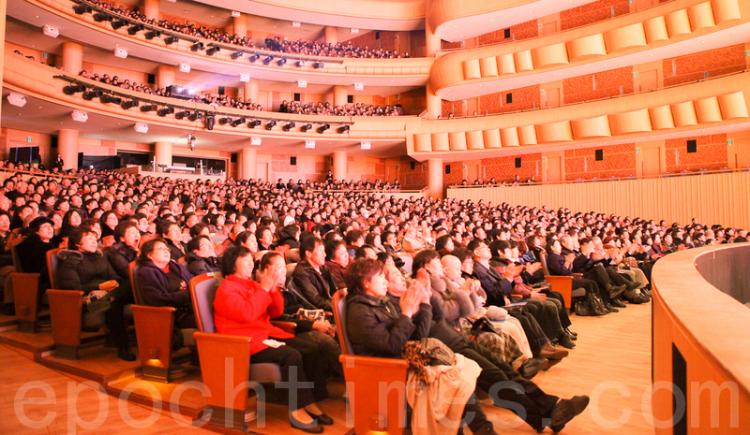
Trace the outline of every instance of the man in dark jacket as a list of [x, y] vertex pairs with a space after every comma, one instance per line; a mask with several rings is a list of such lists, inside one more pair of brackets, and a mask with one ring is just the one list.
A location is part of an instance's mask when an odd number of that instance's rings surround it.
[[98, 242], [95, 233], [85, 228], [79, 228], [70, 233], [69, 246], [76, 250], [63, 250], [58, 255], [59, 262], [56, 273], [59, 288], [66, 290], [82, 290], [88, 298], [93, 291], [108, 291], [107, 295], [110, 299], [110, 307], [105, 314], [106, 323], [114, 342], [118, 348], [118, 355], [122, 360], [131, 361], [136, 359], [129, 349], [127, 331], [124, 316], [124, 306], [132, 302], [132, 294], [130, 286], [120, 278], [107, 260], [98, 249]]
[[321, 239], [314, 237], [303, 237], [300, 247], [300, 256], [303, 260], [298, 263], [292, 275], [292, 280], [297, 288], [308, 301], [315, 305], [316, 308], [322, 309], [328, 311], [332, 311], [331, 302], [332, 295], [335, 291], [329, 272], [325, 266], [326, 259], [324, 245]]
[[115, 230], [114, 235], [116, 243], [106, 251], [105, 256], [122, 281], [130, 283], [129, 268], [129, 264], [136, 259], [141, 235], [135, 222], [129, 220], [119, 223]]
[[186, 255], [187, 269], [193, 277], [204, 273], [215, 272], [219, 272], [221, 268], [220, 262], [209, 237], [204, 235], [199, 235], [190, 240], [187, 246], [187, 255]]
[[[560, 242], [555, 240], [548, 243], [549, 253], [547, 257], [547, 264], [550, 275], [571, 276], [575, 270], [573, 267], [574, 262], [579, 258], [577, 253], [569, 250], [564, 252]], [[606, 310], [610, 312], [617, 312], [616, 308], [608, 303], [609, 299], [609, 295], [606, 290], [602, 290], [596, 281], [587, 277], [581, 278], [574, 276], [572, 282], [573, 288], [584, 288], [587, 293], [591, 293], [600, 296], [604, 302]], [[579, 260], [579, 267], [584, 267], [584, 262]], [[578, 271], [583, 272], [580, 268]]]

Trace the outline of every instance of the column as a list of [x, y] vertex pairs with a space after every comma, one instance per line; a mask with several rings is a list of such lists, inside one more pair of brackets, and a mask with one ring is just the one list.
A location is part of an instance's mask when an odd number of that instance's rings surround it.
[[[61, 156], [64, 162], [63, 170], [71, 169], [75, 170], [78, 169], [78, 149], [79, 131], [72, 129], [60, 129], [58, 133], [58, 152]], [[51, 156], [51, 161], [55, 160], [56, 156]]]
[[154, 158], [157, 165], [162, 165], [172, 166], [173, 144], [168, 142], [156, 142], [154, 145]]
[[165, 88], [174, 84], [175, 82], [175, 75], [176, 73], [174, 68], [169, 66], [162, 65], [158, 67], [156, 77], [157, 88]]
[[330, 44], [337, 44], [338, 42], [338, 29], [335, 27], [330, 26], [326, 26], [324, 30], [325, 43]]
[[243, 180], [253, 179], [257, 177], [257, 152], [255, 148], [249, 148], [245, 147], [238, 154], [239, 167], [238, 170], [238, 177]]
[[234, 17], [232, 22], [233, 26], [233, 32], [236, 36], [241, 37], [247, 37], [247, 22], [246, 15], [241, 14], [238, 16]]
[[428, 194], [430, 198], [443, 198], [443, 159], [431, 159], [427, 161], [428, 167]]
[[334, 103], [335, 106], [343, 106], [347, 104], [347, 90], [345, 86], [341, 85], [337, 85], [333, 87]]
[[430, 5], [433, 2], [429, 0], [425, 2], [425, 57], [433, 57], [441, 48], [441, 40], [434, 32], [430, 23], [431, 11]]
[[[0, 44], [5, 47], [5, 34], [6, 20], [7, 0], [0, 0]], [[4, 63], [4, 56], [5, 50], [0, 55], [0, 95], [1, 95], [3, 79]]]
[[258, 103], [258, 94], [259, 88], [257, 80], [253, 79], [249, 81], [244, 83], [244, 96], [245, 100], [248, 100], [254, 103]]
[[431, 86], [428, 84], [425, 89], [426, 89], [426, 109], [428, 117], [434, 119], [439, 118], [442, 112], [441, 98], [436, 95], [433, 91]]
[[149, 19], [158, 20], [160, 17], [160, 0], [143, 0], [143, 7], [142, 5], [143, 14]]
[[333, 174], [334, 180], [342, 180], [346, 179], [347, 171], [348, 157], [346, 151], [335, 151], [333, 154]]
[[81, 45], [73, 42], [64, 42], [62, 48], [62, 67], [65, 72], [72, 75], [78, 75], [83, 67], [83, 49]]

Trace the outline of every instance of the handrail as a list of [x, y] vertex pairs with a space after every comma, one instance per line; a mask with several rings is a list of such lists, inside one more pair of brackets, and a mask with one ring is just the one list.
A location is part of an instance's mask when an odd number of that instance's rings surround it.
[[636, 176], [604, 178], [594, 179], [582, 179], [543, 183], [544, 182], [535, 182], [524, 181], [474, 185], [451, 185], [446, 187], [449, 189], [461, 189], [474, 188], [497, 187], [517, 187], [547, 185], [561, 185], [606, 182], [633, 180], [670, 178], [686, 176], [705, 175], [729, 173], [750, 172], [750, 167], [744, 167], [740, 168], [729, 168], [714, 170], [685, 171], [677, 173], [664, 173], [655, 175], [636, 177]]
[[4, 167], [0, 168], [0, 172], [11, 173], [6, 179], [12, 176], [17, 174], [28, 175], [34, 177], [56, 178], [65, 179], [70, 179], [74, 180], [78, 178], [74, 175], [69, 175], [57, 174], [48, 172], [32, 171], [24, 170], [10, 169]]
[[[750, 243], [712, 246], [676, 252], [659, 260], [653, 269], [652, 278], [654, 286], [654, 356], [655, 382], [663, 381], [664, 376], [668, 376], [672, 366], [671, 359], [672, 349], [665, 349], [670, 344], [684, 354], [688, 367], [698, 367], [686, 381], [699, 383], [704, 376], [714, 382], [729, 382], [737, 384], [746, 397], [750, 396], [750, 336], [746, 333], [750, 320], [750, 309], [711, 283], [699, 269], [711, 267], [710, 262], [717, 261], [718, 270], [733, 269], [730, 275], [741, 274], [741, 259], [747, 259], [750, 252]], [[735, 265], [731, 260], [732, 255], [739, 260]], [[659, 325], [669, 324], [666, 329]], [[747, 431], [747, 418], [744, 422]], [[713, 367], [717, 373], [710, 372]]]

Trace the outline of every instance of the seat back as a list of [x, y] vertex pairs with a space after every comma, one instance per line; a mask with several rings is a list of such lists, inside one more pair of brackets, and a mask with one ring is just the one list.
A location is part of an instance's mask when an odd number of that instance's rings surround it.
[[540, 256], [539, 260], [542, 266], [543, 271], [545, 276], [546, 276], [550, 275], [549, 270], [547, 263], [547, 253], [543, 250], [544, 249], [540, 250]]
[[284, 254], [286, 263], [296, 263], [300, 261], [300, 253], [299, 248], [294, 248], [287, 250]]
[[146, 234], [142, 235], [139, 244], [139, 248], [143, 246], [148, 241], [156, 238], [159, 237], [157, 234], [153, 234], [149, 233], [151, 234]]
[[220, 280], [214, 273], [205, 273], [192, 278], [189, 286], [197, 325], [200, 332], [212, 333], [216, 332], [215, 328], [213, 303]]
[[297, 265], [297, 263], [287, 263], [286, 266], [286, 282], [290, 281], [295, 269]]
[[22, 267], [18, 253], [16, 248], [20, 240], [19, 241], [15, 243], [10, 247], [12, 263], [16, 272], [21, 272], [23, 273]]
[[352, 354], [350, 341], [349, 340], [346, 327], [346, 289], [340, 289], [333, 295], [332, 302], [333, 311], [337, 334], [342, 354], [346, 354], [348, 355]]
[[46, 256], [47, 269], [49, 277], [50, 287], [52, 289], [57, 289], [59, 288], [57, 280], [57, 273], [59, 262], [57, 255], [61, 250], [61, 248], [58, 248], [47, 251]]
[[138, 305], [144, 305], [139, 286], [138, 287], [137, 277], [138, 267], [136, 261], [131, 261], [128, 266], [128, 272], [135, 303]]

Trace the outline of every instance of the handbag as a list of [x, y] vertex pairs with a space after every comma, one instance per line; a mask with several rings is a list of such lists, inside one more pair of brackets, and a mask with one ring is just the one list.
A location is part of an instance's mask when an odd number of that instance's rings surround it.
[[89, 302], [85, 304], [85, 306], [87, 313], [92, 314], [103, 313], [111, 308], [112, 297], [108, 294], [99, 298], [92, 296]]

